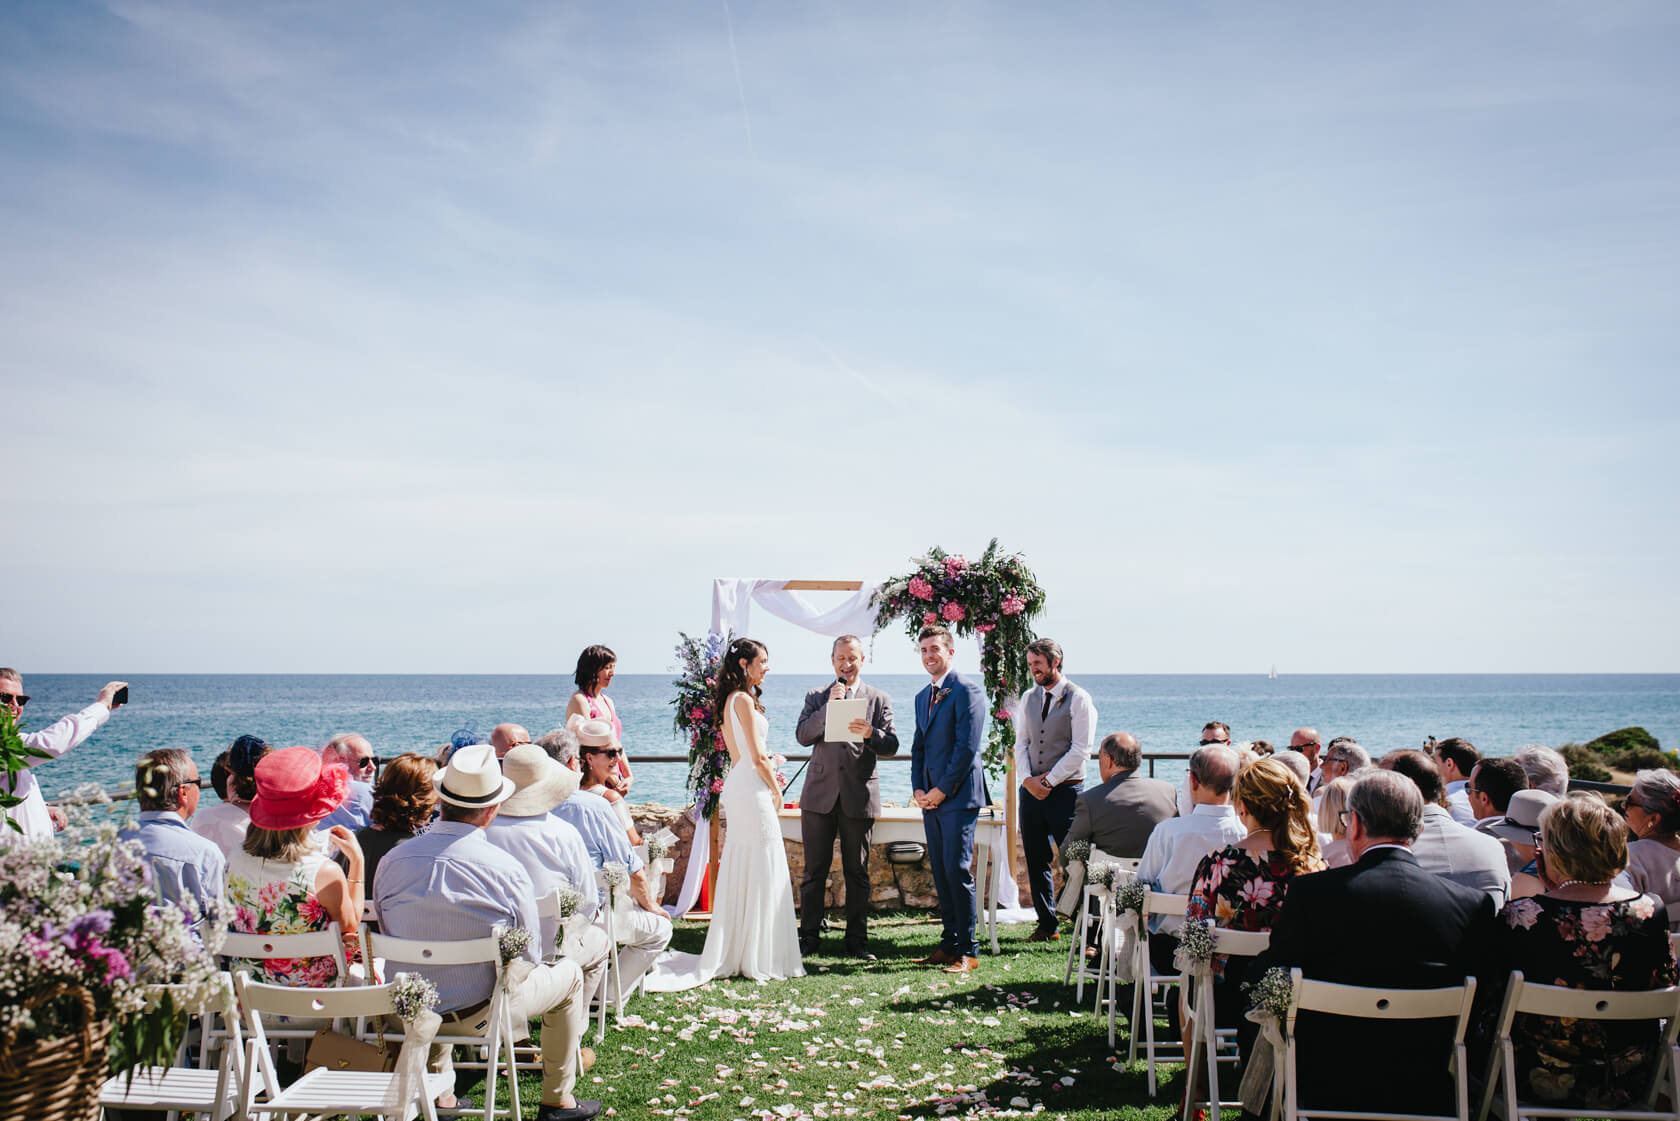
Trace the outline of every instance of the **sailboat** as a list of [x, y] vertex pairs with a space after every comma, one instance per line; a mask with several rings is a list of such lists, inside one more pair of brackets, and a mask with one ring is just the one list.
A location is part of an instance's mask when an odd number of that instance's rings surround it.
[[1268, 675], [1268, 680], [1277, 680], [1278, 676], [1275, 664], [1273, 664]]

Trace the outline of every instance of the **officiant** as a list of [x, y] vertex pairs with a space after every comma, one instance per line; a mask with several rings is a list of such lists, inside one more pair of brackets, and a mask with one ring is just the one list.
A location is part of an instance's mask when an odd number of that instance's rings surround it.
[[[836, 680], [807, 694], [795, 733], [798, 742], [812, 751], [800, 799], [804, 870], [800, 891], [800, 950], [807, 955], [817, 952], [825, 908], [826, 885], [838, 836], [845, 887], [846, 932], [844, 946], [847, 955], [864, 960], [875, 960], [867, 945], [867, 918], [870, 901], [869, 855], [874, 821], [881, 807], [875, 759], [896, 754], [899, 745], [889, 696], [860, 679], [865, 656], [861, 639], [849, 634], [836, 639], [830, 652]], [[840, 706], [859, 709], [842, 727], [829, 728], [830, 705], [836, 705], [836, 716], [845, 716]]]

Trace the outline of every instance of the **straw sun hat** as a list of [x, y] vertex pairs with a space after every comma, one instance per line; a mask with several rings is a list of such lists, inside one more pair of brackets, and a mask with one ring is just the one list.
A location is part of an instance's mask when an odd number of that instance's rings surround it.
[[436, 774], [433, 780], [441, 800], [455, 806], [471, 809], [478, 809], [503, 803], [515, 793], [515, 784], [504, 776], [490, 744], [475, 744], [460, 748], [451, 755], [447, 766]]
[[503, 775], [516, 787], [516, 792], [501, 804], [501, 815], [517, 817], [535, 817], [549, 813], [577, 790], [581, 779], [580, 773], [556, 762], [540, 747], [533, 744], [522, 744], [511, 748], [501, 762]]

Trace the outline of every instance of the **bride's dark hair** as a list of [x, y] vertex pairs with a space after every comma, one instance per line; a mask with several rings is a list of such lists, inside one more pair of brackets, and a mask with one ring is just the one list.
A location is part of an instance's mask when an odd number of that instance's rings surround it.
[[720, 730], [724, 727], [725, 709], [730, 697], [737, 691], [746, 692], [760, 713], [764, 712], [764, 706], [760, 700], [761, 688], [748, 684], [744, 662], [749, 665], [762, 653], [767, 653], [767, 645], [749, 638], [737, 638], [728, 647], [719, 670], [713, 708], [714, 726]]

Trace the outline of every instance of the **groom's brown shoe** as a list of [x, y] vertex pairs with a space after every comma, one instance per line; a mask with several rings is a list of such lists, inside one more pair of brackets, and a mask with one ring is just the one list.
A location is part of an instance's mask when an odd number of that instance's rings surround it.
[[974, 957], [962, 957], [956, 959], [942, 971], [951, 974], [963, 974], [978, 971], [980, 962]]
[[941, 947], [935, 949], [930, 955], [912, 960], [912, 964], [942, 966], [951, 964], [959, 960]]

